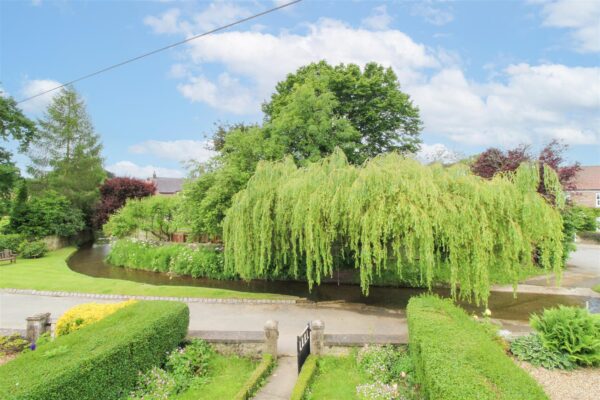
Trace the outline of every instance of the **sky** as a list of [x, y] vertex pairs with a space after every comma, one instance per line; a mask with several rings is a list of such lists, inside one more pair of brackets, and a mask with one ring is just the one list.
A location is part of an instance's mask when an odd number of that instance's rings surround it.
[[[288, 8], [149, 57], [77, 83], [75, 87], [85, 100], [93, 123], [104, 145], [105, 168], [119, 175], [146, 178], [152, 175], [178, 177], [186, 175], [186, 160], [207, 161], [212, 155], [208, 141], [218, 123], [261, 122], [261, 103], [268, 100], [277, 82], [303, 65], [325, 59], [331, 64], [376, 62], [394, 68], [402, 88], [419, 108], [424, 125], [420, 158], [425, 161], [435, 158], [449, 159], [475, 154], [491, 146], [506, 148], [528, 143], [534, 152], [554, 138], [570, 145], [566, 158], [587, 165], [600, 164], [600, 1], [549, 0], [511, 1], [304, 1]], [[107, 66], [265, 10], [287, 1], [133, 1], [1, 0], [0, 5], [0, 91], [19, 100]], [[41, 118], [53, 94], [48, 94], [19, 105], [33, 119]], [[14, 157], [22, 168], [29, 162], [24, 155]]]

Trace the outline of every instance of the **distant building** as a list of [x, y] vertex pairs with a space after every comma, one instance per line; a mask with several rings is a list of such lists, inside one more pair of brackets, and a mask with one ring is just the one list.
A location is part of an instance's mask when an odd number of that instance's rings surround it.
[[186, 180], [182, 178], [169, 178], [157, 177], [155, 172], [152, 178], [149, 178], [148, 181], [153, 182], [156, 187], [156, 194], [163, 195], [174, 195], [182, 190], [183, 184]]
[[590, 207], [600, 208], [600, 166], [583, 166], [574, 178], [574, 189], [567, 191], [568, 197], [575, 204]]

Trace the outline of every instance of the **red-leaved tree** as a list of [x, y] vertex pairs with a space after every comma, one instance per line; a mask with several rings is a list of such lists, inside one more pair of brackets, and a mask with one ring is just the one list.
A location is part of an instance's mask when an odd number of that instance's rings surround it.
[[106, 180], [100, 188], [100, 200], [95, 208], [94, 221], [94, 226], [99, 229], [105, 224], [110, 216], [124, 205], [127, 199], [134, 198], [141, 198], [153, 195], [156, 191], [156, 187], [153, 182], [131, 178], [121, 178], [117, 177]]
[[[496, 173], [516, 170], [522, 162], [531, 161], [535, 161], [539, 162], [541, 166], [547, 165], [554, 169], [557, 173], [563, 188], [568, 190], [573, 188], [575, 174], [580, 170], [580, 163], [565, 165], [564, 152], [567, 150], [568, 146], [554, 139], [544, 147], [535, 159], [529, 152], [529, 147], [525, 145], [521, 145], [505, 152], [496, 148], [490, 148], [481, 153], [472, 165], [471, 170], [475, 174], [490, 180]], [[542, 184], [539, 190], [543, 190]]]

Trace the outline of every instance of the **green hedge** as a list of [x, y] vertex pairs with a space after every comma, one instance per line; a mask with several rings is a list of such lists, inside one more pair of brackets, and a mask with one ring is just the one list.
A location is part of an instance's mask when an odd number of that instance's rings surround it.
[[299, 375], [293, 390], [290, 400], [302, 400], [307, 390], [311, 383], [314, 376], [317, 371], [317, 364], [318, 358], [313, 355], [309, 355], [305, 362]]
[[244, 384], [244, 385], [236, 395], [233, 400], [248, 400], [255, 394], [262, 385], [264, 381], [270, 374], [275, 365], [275, 361], [271, 354], [264, 354], [261, 363], [257, 367], [252, 374]]
[[0, 251], [7, 249], [13, 252], [18, 252], [19, 246], [25, 240], [24, 236], [17, 234], [0, 234]]
[[139, 371], [144, 371], [162, 362], [168, 352], [177, 346], [186, 337], [189, 319], [189, 309], [184, 303], [160, 301], [143, 301], [124, 308], [98, 322], [38, 347], [35, 351], [27, 353], [0, 367], [0, 398], [7, 400], [72, 400], [119, 399], [130, 392], [135, 385]]
[[438, 400], [465, 400], [472, 399], [485, 400], [490, 399], [498, 400], [547, 399], [545, 393], [532, 377], [514, 363], [505, 353], [499, 343], [495, 341], [485, 329], [449, 300], [431, 296], [411, 298], [407, 308], [411, 355], [414, 360], [417, 380], [426, 398]]
[[108, 263], [117, 266], [138, 269], [151, 270], [157, 272], [171, 272], [181, 275], [188, 275], [195, 278], [204, 277], [214, 279], [227, 279], [234, 278], [233, 274], [224, 272], [222, 252], [217, 250], [214, 246], [202, 246], [194, 250], [183, 244], [159, 244], [151, 242], [131, 239], [122, 239], [113, 244], [107, 258]]

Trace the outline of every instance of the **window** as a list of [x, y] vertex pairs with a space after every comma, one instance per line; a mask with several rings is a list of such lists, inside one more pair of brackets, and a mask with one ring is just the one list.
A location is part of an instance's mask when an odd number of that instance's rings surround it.
[[596, 193], [596, 207], [600, 207], [600, 193]]

